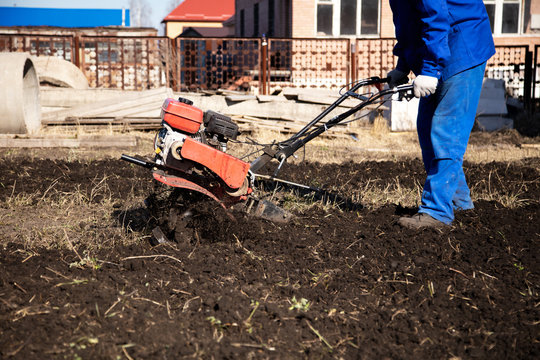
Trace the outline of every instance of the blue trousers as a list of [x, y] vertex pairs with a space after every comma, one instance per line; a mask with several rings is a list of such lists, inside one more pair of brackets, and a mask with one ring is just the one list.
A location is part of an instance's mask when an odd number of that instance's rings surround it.
[[462, 165], [470, 134], [475, 121], [476, 112], [480, 96], [485, 69], [484, 63], [452, 76], [444, 82], [439, 82], [436, 92], [432, 95], [420, 99], [419, 109], [417, 121], [417, 130], [424, 164], [427, 175], [423, 190], [419, 213], [425, 213], [446, 224], [450, 224], [454, 218], [454, 210], [472, 209], [474, 206], [470, 197], [470, 191], [467, 185]]

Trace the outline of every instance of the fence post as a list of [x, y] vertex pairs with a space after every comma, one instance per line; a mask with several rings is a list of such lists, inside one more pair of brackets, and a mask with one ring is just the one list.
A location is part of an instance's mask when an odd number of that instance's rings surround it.
[[[165, 64], [165, 75], [166, 73], [165, 80], [166, 86], [171, 88], [172, 89], [170, 80], [169, 67], [170, 60], [171, 56], [170, 47], [170, 41], [168, 41], [168, 38], [162, 42], [165, 44], [165, 55], [163, 55], [162, 60]], [[161, 44], [160, 47], [161, 49]]]
[[74, 35], [73, 38], [73, 46], [74, 48], [72, 49], [73, 53], [72, 54], [74, 59], [75, 65], [79, 68], [81, 68], [80, 53], [80, 36], [78, 35]]
[[351, 52], [350, 61], [351, 77], [350, 82], [351, 84], [355, 82], [357, 79], [356, 68], [356, 39], [353, 39], [350, 43], [350, 54]]
[[531, 109], [531, 93], [533, 82], [532, 80], [533, 76], [532, 67], [533, 69], [533, 55], [532, 51], [527, 50], [525, 54], [525, 58], [524, 81], [524, 89], [523, 98], [526, 111]]
[[532, 81], [532, 99], [534, 107], [533, 110], [534, 111], [537, 104], [536, 91], [536, 84], [537, 80], [536, 76], [538, 69], [538, 65], [540, 61], [538, 50], [540, 47], [540, 45], [535, 45], [534, 56], [533, 70]]
[[266, 82], [267, 84], [267, 61], [268, 43], [266, 39], [266, 37], [263, 33], [263, 35], [261, 43], [261, 71], [260, 78], [261, 83], [260, 87], [261, 89], [262, 95], [267, 95]]
[[172, 46], [172, 51], [173, 71], [173, 75], [172, 80], [173, 84], [172, 88], [176, 88], [176, 91], [181, 92], [181, 48], [180, 44], [181, 38], [177, 38], [175, 39], [170, 39]]

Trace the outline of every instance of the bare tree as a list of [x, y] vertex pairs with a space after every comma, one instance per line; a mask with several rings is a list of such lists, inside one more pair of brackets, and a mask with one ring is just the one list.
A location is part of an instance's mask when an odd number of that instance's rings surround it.
[[176, 7], [181, 4], [184, 0], [169, 0], [169, 2], [166, 8], [166, 12], [165, 16], [172, 12]]
[[131, 26], [138, 27], [152, 27], [152, 21], [151, 16], [152, 12], [152, 8], [146, 0], [130, 0], [129, 5], [130, 3], [130, 10]]

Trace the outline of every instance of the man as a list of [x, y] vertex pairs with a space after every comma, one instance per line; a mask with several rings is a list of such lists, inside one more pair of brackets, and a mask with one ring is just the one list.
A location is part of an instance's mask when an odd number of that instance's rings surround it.
[[489, 19], [482, 0], [390, 0], [397, 40], [394, 53], [398, 58], [397, 67], [388, 74], [391, 88], [406, 81], [411, 71], [417, 76], [413, 83], [415, 96], [420, 98], [417, 127], [423, 160], [427, 176], [418, 213], [411, 217], [401, 217], [398, 224], [408, 228], [443, 227], [452, 223], [455, 210], [465, 210], [474, 208], [462, 166], [463, 158], [474, 122], [482, 85], [486, 62], [495, 52]]

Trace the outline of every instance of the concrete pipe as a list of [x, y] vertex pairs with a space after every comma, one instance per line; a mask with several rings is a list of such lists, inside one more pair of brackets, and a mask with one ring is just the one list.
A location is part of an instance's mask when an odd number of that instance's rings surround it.
[[41, 110], [40, 103], [39, 82], [37, 74], [29, 54], [23, 53], [0, 53], [0, 133], [22, 134], [26, 133], [31, 134], [38, 132], [41, 126]]

